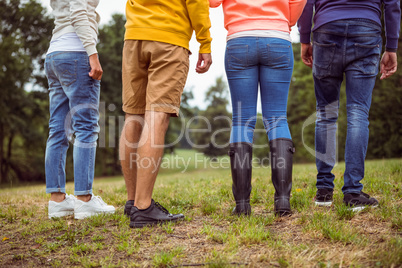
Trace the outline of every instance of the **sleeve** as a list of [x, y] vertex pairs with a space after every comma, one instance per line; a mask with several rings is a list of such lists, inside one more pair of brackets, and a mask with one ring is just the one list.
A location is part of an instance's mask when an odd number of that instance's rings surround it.
[[220, 6], [224, 0], [209, 0], [209, 5], [211, 8], [215, 8]]
[[298, 21], [298, 28], [300, 35], [300, 42], [303, 43], [310, 43], [311, 37], [312, 23], [315, 0], [307, 0], [307, 2], [301, 15]]
[[195, 31], [197, 40], [200, 44], [200, 48], [199, 53], [211, 53], [211, 43], [212, 39], [210, 36], [210, 30], [211, 24], [209, 16], [209, 9], [208, 0], [186, 0], [186, 4], [191, 23], [192, 26]]
[[290, 17], [289, 21], [290, 25], [290, 27], [294, 26], [302, 13], [307, 1], [308, 0], [290, 0], [289, 3]]
[[384, 18], [385, 22], [386, 44], [386, 51], [396, 52], [398, 45], [398, 41], [400, 30], [401, 19], [401, 15], [400, 0], [384, 0]]
[[310, 43], [311, 37], [311, 28], [313, 25], [313, 16], [314, 10], [315, 0], [307, 0], [306, 6], [305, 6], [297, 24], [299, 29], [300, 37], [300, 43], [306, 44]]
[[87, 0], [71, 0], [70, 3], [70, 20], [71, 24], [74, 28], [76, 33], [80, 39], [83, 45], [87, 52], [88, 56], [97, 53], [96, 45], [96, 41], [91, 33], [94, 32], [90, 25], [89, 19], [87, 13]]

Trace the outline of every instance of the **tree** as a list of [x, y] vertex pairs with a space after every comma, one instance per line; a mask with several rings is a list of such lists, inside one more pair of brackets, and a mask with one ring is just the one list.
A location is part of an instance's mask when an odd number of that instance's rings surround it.
[[47, 95], [42, 92], [26, 92], [25, 88], [28, 83], [35, 84], [43, 81], [43, 72], [37, 75], [32, 75], [35, 69], [43, 66], [43, 56], [48, 47], [54, 22], [46, 14], [46, 10], [36, 1], [5, 0], [0, 2], [0, 9], [2, 13], [0, 27], [0, 88], [2, 95], [0, 101], [0, 182], [10, 181], [14, 179], [26, 180], [43, 178], [44, 170], [43, 154], [46, 137], [44, 133], [47, 129], [44, 122], [47, 122]]
[[194, 109], [190, 106], [189, 101], [194, 98], [192, 92], [192, 88], [188, 89], [185, 88], [181, 98], [180, 115], [181, 117], [174, 118], [170, 118], [169, 126], [167, 132], [165, 136], [165, 149], [164, 153], [174, 153], [175, 149], [179, 147], [184, 148], [191, 148], [187, 141], [184, 137], [184, 133], [188, 120], [194, 116]]
[[[398, 70], [394, 75], [384, 80], [380, 80], [378, 75], [373, 94], [372, 103], [369, 116], [370, 120], [370, 131], [367, 158], [381, 158], [402, 157], [402, 71], [402, 37], [399, 40], [397, 55], [398, 63]], [[383, 29], [383, 40], [385, 40], [385, 32]], [[385, 42], [383, 42], [383, 51], [385, 51]]]
[[209, 104], [206, 110], [201, 112], [198, 122], [195, 129], [199, 130], [193, 133], [193, 137], [198, 148], [198, 150], [209, 156], [214, 157], [227, 154], [230, 136], [231, 116], [227, 110], [228, 100], [228, 92], [226, 84], [221, 77], [217, 77], [215, 85], [210, 87], [206, 94], [206, 100]]
[[97, 151], [96, 176], [121, 174], [118, 150], [120, 132], [124, 121], [124, 114], [122, 110], [122, 53], [124, 44], [125, 20], [123, 14], [114, 14], [111, 21], [99, 29], [99, 38], [98, 51], [100, 60], [104, 73], [102, 78], [100, 99], [101, 103], [101, 113], [100, 124], [102, 130], [99, 137], [99, 148]]
[[261, 164], [265, 165], [267, 163], [263, 163], [260, 161], [262, 161], [269, 156], [269, 152], [268, 137], [266, 133], [262, 119], [262, 115], [258, 113], [257, 117], [256, 126], [255, 124], [254, 138], [253, 142], [254, 144], [253, 153], [256, 158], [259, 159]]

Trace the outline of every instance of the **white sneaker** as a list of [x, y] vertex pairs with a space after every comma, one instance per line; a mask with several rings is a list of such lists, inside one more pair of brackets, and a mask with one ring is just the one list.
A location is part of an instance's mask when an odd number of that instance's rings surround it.
[[74, 206], [76, 199], [76, 197], [72, 195], [67, 194], [66, 193], [65, 198], [62, 202], [49, 201], [48, 210], [48, 215], [49, 219], [54, 218], [62, 217], [74, 214]]
[[91, 200], [87, 202], [83, 202], [83, 201], [77, 199], [75, 202], [74, 211], [75, 219], [82, 219], [95, 215], [102, 213], [114, 213], [116, 209], [112, 206], [105, 203], [100, 196], [98, 196], [92, 195]]

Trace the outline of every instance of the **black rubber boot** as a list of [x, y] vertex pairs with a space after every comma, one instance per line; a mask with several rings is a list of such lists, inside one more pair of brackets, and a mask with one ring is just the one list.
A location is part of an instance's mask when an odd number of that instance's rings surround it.
[[292, 176], [293, 156], [295, 149], [292, 140], [283, 138], [279, 138], [269, 142], [270, 148], [271, 159], [272, 181], [275, 189], [274, 202], [274, 211], [276, 215], [281, 216], [286, 216], [291, 215], [290, 202], [290, 196], [292, 185]]
[[252, 145], [244, 142], [239, 143], [234, 143], [230, 144], [230, 148], [229, 153], [231, 166], [232, 180], [232, 191], [236, 202], [236, 206], [233, 210], [232, 214], [243, 215], [251, 215], [250, 196], [252, 187], [251, 185], [252, 163]]

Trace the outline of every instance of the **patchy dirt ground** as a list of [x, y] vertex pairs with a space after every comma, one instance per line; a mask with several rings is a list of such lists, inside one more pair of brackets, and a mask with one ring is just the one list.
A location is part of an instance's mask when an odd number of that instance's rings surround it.
[[[196, 171], [191, 173], [192, 181], [186, 184], [183, 178], [190, 174], [162, 175], [156, 186], [154, 196], [173, 212], [182, 212], [187, 216], [183, 222], [150, 228], [136, 229], [129, 228], [129, 219], [122, 215], [125, 201], [125, 188], [121, 178], [96, 180], [96, 190], [106, 202], [117, 207], [115, 215], [102, 215], [79, 221], [70, 216], [62, 219], [47, 219], [47, 197], [42, 186], [37, 186], [0, 190], [0, 267], [36, 267], [41, 266], [64, 267], [211, 267], [355, 267], [402, 267], [402, 200], [400, 171], [393, 173], [391, 168], [378, 168], [378, 163], [368, 165], [367, 187], [380, 201], [380, 207], [368, 209], [357, 214], [349, 212], [343, 204], [340, 190], [335, 192], [334, 206], [327, 208], [316, 208], [312, 200], [315, 193], [312, 189], [314, 166], [296, 166], [296, 174], [292, 195], [292, 208], [294, 213], [291, 217], [277, 218], [272, 214], [274, 188], [263, 179], [265, 171], [255, 171], [253, 182], [252, 205], [253, 213], [251, 217], [234, 217], [230, 212], [233, 205], [228, 171]], [[181, 186], [180, 195], [176, 190]]]

